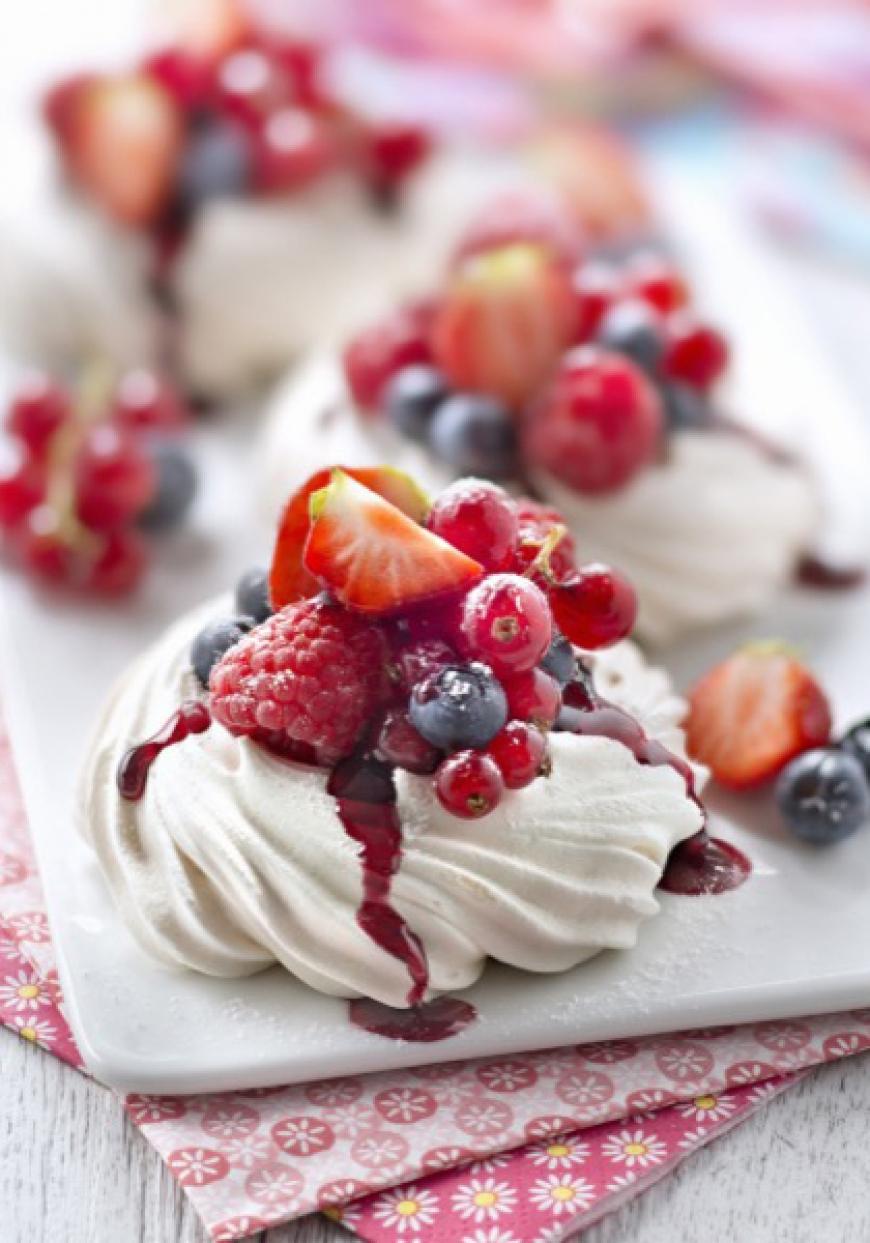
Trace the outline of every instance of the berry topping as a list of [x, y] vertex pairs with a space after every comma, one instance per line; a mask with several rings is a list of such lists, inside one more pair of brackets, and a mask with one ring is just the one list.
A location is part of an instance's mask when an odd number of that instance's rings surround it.
[[656, 371], [665, 347], [664, 328], [660, 315], [646, 302], [639, 300], [619, 301], [605, 313], [598, 328], [597, 341], [604, 348], [626, 356], [645, 372], [652, 373]]
[[125, 373], [118, 382], [110, 417], [126, 428], [150, 432], [170, 433], [183, 428], [189, 420], [189, 413], [183, 404], [177, 391], [168, 381], [146, 368], [136, 368]]
[[272, 610], [269, 596], [268, 575], [266, 570], [260, 567], [254, 567], [245, 572], [236, 584], [235, 595], [235, 605], [239, 614], [252, 617], [259, 624], [272, 614]]
[[87, 526], [95, 530], [108, 530], [124, 525], [144, 511], [154, 498], [157, 486], [157, 470], [153, 461], [134, 435], [110, 423], [99, 423], [89, 430], [77, 455], [74, 468], [78, 517]]
[[519, 721], [512, 721], [488, 744], [487, 753], [497, 764], [507, 789], [517, 789], [526, 786], [539, 776], [549, 775], [550, 767], [546, 735], [535, 726]]
[[495, 484], [474, 478], [465, 478], [455, 482], [437, 496], [430, 511], [427, 524], [429, 529], [478, 562], [490, 573], [512, 568], [519, 534], [519, 522], [516, 507], [506, 492]]
[[235, 618], [217, 620], [208, 624], [196, 635], [191, 646], [191, 664], [196, 675], [203, 687], [207, 688], [212, 670], [219, 660], [249, 632], [254, 620], [243, 615]]
[[173, 441], [161, 440], [150, 443], [150, 453], [157, 477], [153, 496], [137, 519], [140, 526], [149, 531], [163, 531], [178, 525], [185, 517], [193, 502], [197, 488], [197, 474], [189, 455], [182, 447]]
[[430, 676], [414, 688], [410, 700], [410, 718], [417, 731], [435, 747], [449, 751], [470, 747], [483, 748], [504, 726], [508, 718], [507, 702], [504, 690], [487, 666], [476, 662], [465, 666], [452, 665]]
[[3, 458], [0, 462], [0, 529], [12, 531], [20, 525], [31, 511], [41, 503], [45, 494], [45, 475], [40, 465], [17, 450], [6, 451], [4, 446]]
[[567, 639], [577, 647], [592, 650], [608, 647], [627, 637], [633, 629], [637, 614], [637, 596], [631, 584], [620, 572], [606, 566], [594, 563], [581, 567], [573, 576], [552, 587], [549, 598], [554, 621]]
[[440, 372], [434, 367], [419, 364], [402, 369], [389, 381], [384, 396], [384, 407], [388, 418], [398, 431], [412, 439], [423, 442], [427, 439], [431, 418], [436, 409], [448, 395], [446, 383]]
[[691, 691], [686, 729], [688, 750], [695, 759], [707, 765], [722, 784], [735, 788], [751, 787], [775, 776], [790, 759], [804, 751], [827, 744], [831, 734], [831, 715], [826, 696], [810, 672], [787, 648], [768, 642], [748, 645], [708, 672]]
[[560, 686], [564, 686], [576, 676], [577, 666], [577, 661], [573, 646], [566, 636], [556, 633], [547, 651], [541, 661], [541, 668], [551, 676]]
[[440, 672], [448, 665], [456, 662], [456, 653], [451, 646], [439, 638], [422, 638], [408, 642], [397, 651], [390, 668], [391, 678], [406, 692], [410, 692], [416, 684], [423, 681], [432, 674]]
[[870, 718], [857, 724], [850, 729], [842, 740], [841, 745], [844, 750], [855, 756], [862, 765], [870, 782]]
[[551, 728], [559, 716], [562, 704], [562, 697], [560, 687], [556, 680], [542, 669], [536, 668], [512, 675], [504, 680], [504, 687], [508, 702], [509, 715], [512, 720], [531, 723], [543, 730]]
[[669, 383], [665, 382], [659, 385], [658, 390], [662, 403], [666, 425], [669, 432], [704, 429], [712, 422], [713, 413], [704, 394], [688, 385], [675, 382]]
[[854, 755], [830, 746], [807, 751], [791, 761], [780, 775], [776, 787], [776, 799], [783, 819], [796, 836], [805, 841], [820, 846], [837, 843], [870, 822], [870, 788], [864, 768]]
[[643, 300], [659, 312], [666, 315], [686, 305], [689, 300], [689, 290], [683, 277], [671, 262], [655, 252], [644, 251], [633, 254], [627, 262], [626, 283], [628, 292], [635, 297]]
[[71, 99], [64, 132], [68, 165], [77, 181], [115, 218], [126, 225], [138, 226], [152, 223], [162, 210], [170, 193], [182, 142], [182, 121], [176, 102], [163, 85], [143, 74], [131, 74], [90, 80]]
[[[279, 524], [269, 579], [270, 597], [275, 608], [312, 596], [318, 589], [318, 583], [303, 565], [303, 554], [310, 527], [310, 497], [329, 484], [332, 472], [327, 468], [315, 473], [291, 495], [285, 506]], [[391, 467], [344, 469], [347, 474], [400, 509], [416, 522], [424, 522], [429, 506], [428, 498], [409, 476]]]
[[725, 370], [729, 354], [727, 340], [715, 329], [698, 321], [689, 312], [684, 312], [668, 320], [666, 335], [666, 344], [662, 360], [662, 369], [668, 377], [704, 391], [708, 390]]
[[255, 137], [254, 154], [256, 185], [267, 193], [284, 193], [300, 189], [323, 175], [335, 158], [334, 144], [324, 124], [309, 111], [297, 108], [282, 108], [267, 118]]
[[428, 339], [428, 316], [417, 307], [405, 306], [357, 335], [344, 350], [343, 361], [346, 380], [354, 401], [364, 410], [378, 409], [388, 381], [401, 369], [412, 365], [430, 363], [432, 357]]
[[514, 673], [532, 669], [548, 649], [552, 636], [551, 616], [546, 597], [539, 587], [525, 577], [504, 573], [489, 576], [471, 590], [465, 598], [462, 629], [467, 649], [477, 657], [486, 661], [499, 674]]
[[482, 473], [495, 478], [507, 478], [516, 472], [516, 449], [517, 437], [515, 420], [501, 402], [491, 397], [469, 393], [451, 396], [439, 406], [429, 425], [429, 443], [434, 453], [457, 471], [463, 473]]
[[400, 183], [416, 169], [426, 158], [430, 151], [431, 141], [427, 132], [419, 126], [397, 121], [370, 124], [365, 135], [364, 163], [375, 187], [392, 187]]
[[375, 750], [378, 757], [388, 763], [414, 773], [425, 774], [435, 772], [441, 757], [440, 751], [420, 735], [414, 727], [406, 710], [400, 709], [390, 709], [385, 715], [377, 739]]
[[520, 497], [514, 502], [518, 520], [518, 539], [515, 557], [515, 568], [520, 572], [527, 572], [546, 546], [548, 573], [551, 579], [559, 581], [575, 571], [576, 551], [573, 539], [565, 526], [562, 516], [557, 510], [525, 497]]
[[566, 272], [545, 247], [527, 243], [517, 243], [470, 257], [459, 266], [449, 284], [433, 324], [432, 341], [436, 361], [456, 388], [482, 392], [499, 398], [509, 406], [521, 406], [552, 370], [564, 348], [574, 339], [576, 323], [575, 298]]
[[150, 558], [146, 541], [134, 528], [120, 528], [108, 532], [96, 557], [89, 566], [83, 576], [82, 586], [87, 590], [104, 597], [120, 597], [128, 594], [137, 586], [148, 566]]
[[445, 810], [462, 819], [477, 819], [487, 815], [497, 806], [503, 796], [505, 785], [499, 765], [489, 756], [477, 751], [465, 750], [452, 755], [441, 764], [435, 777], [435, 788], [438, 798]]
[[629, 359], [591, 347], [582, 347], [567, 354], [541, 402], [524, 422], [524, 447], [530, 463], [547, 470], [574, 489], [591, 494], [606, 493], [625, 486], [658, 456], [663, 427], [662, 409], [657, 394], [642, 372]]
[[604, 316], [616, 299], [620, 290], [619, 275], [615, 267], [599, 260], [583, 263], [572, 275], [572, 285], [576, 299], [577, 319], [575, 338], [576, 343], [586, 343], [593, 339], [598, 331]]
[[232, 734], [255, 737], [277, 737], [316, 748], [319, 754], [336, 758], [350, 753], [383, 699], [386, 644], [379, 628], [336, 604], [315, 599], [281, 609], [228, 651], [211, 671], [210, 683], [212, 715]]
[[481, 565], [423, 527], [406, 514], [341, 470], [334, 470], [329, 485], [312, 495], [310, 505], [311, 523], [303, 557], [306, 569], [348, 607], [375, 615], [392, 613], [424, 600], [456, 592], [470, 585], [482, 575]]
[[35, 371], [26, 376], [17, 387], [7, 418], [7, 428], [10, 434], [21, 442], [33, 457], [40, 458], [45, 455], [54, 436], [70, 416], [69, 400], [65, 391], [48, 376], [41, 372]]
[[253, 159], [251, 139], [242, 127], [228, 120], [210, 119], [194, 129], [188, 140], [179, 166], [176, 187], [177, 203], [184, 213], [191, 214], [204, 204], [214, 199], [242, 196], [251, 184]]

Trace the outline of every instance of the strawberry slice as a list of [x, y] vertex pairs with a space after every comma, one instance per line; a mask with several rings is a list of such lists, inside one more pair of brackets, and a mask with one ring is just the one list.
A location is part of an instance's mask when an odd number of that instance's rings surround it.
[[71, 95], [60, 127], [66, 160], [74, 177], [113, 218], [133, 227], [151, 224], [165, 204], [172, 186], [183, 137], [182, 117], [174, 99], [161, 84], [142, 73], [96, 78]]
[[482, 392], [497, 397], [511, 407], [520, 407], [547, 378], [574, 337], [577, 324], [577, 308], [568, 273], [545, 244], [517, 242], [470, 256], [455, 270], [433, 321], [431, 342], [435, 360], [456, 388]]
[[686, 729], [688, 749], [693, 758], [707, 765], [721, 784], [737, 789], [751, 787], [775, 776], [797, 753], [828, 743], [832, 725], [830, 708], [823, 690], [794, 653], [781, 644], [762, 642], [747, 645], [708, 672], [691, 691]]
[[418, 524], [425, 521], [430, 505], [428, 497], [408, 475], [394, 468], [385, 466], [373, 468], [325, 468], [312, 475], [288, 500], [281, 516], [270, 572], [269, 586], [271, 604], [276, 609], [318, 593], [319, 584], [303, 565], [303, 554], [310, 527], [309, 505], [311, 496], [329, 484], [334, 469], [341, 469], [345, 474], [384, 498]]
[[468, 587], [483, 575], [482, 566], [341, 470], [334, 470], [329, 485], [314, 494], [310, 501], [311, 527], [303, 556], [305, 567], [347, 607], [371, 614], [383, 615]]

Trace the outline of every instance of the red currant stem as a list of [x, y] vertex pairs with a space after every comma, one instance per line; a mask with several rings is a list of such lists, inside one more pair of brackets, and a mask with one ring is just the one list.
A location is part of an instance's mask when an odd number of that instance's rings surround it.
[[525, 577], [532, 578], [537, 574], [543, 578], [549, 586], [556, 586], [558, 581], [551, 568], [551, 556], [560, 543], [568, 534], [566, 526], [562, 524], [557, 524], [551, 527], [534, 560], [529, 564], [524, 572]]
[[113, 368], [105, 357], [97, 356], [90, 360], [80, 371], [70, 416], [56, 433], [49, 447], [46, 503], [56, 514], [58, 521], [58, 535], [70, 546], [93, 552], [99, 547], [99, 538], [81, 523], [77, 515], [73, 463], [90, 425], [104, 415], [116, 377]]

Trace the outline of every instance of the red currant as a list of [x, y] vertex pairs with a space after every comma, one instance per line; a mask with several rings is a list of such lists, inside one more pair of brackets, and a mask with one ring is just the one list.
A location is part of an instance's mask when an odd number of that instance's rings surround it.
[[548, 746], [545, 734], [535, 726], [521, 721], [510, 721], [488, 746], [486, 752], [499, 766], [506, 788], [517, 789], [530, 784], [537, 776], [549, 774]]
[[218, 103], [226, 112], [245, 125], [256, 127], [289, 97], [291, 90], [282, 66], [262, 51], [254, 48], [244, 48], [229, 54], [218, 67], [216, 87]]
[[269, 53], [281, 64], [289, 80], [293, 100], [302, 106], [317, 109], [329, 103], [320, 80], [321, 76], [322, 53], [316, 46], [298, 41], [269, 38]]
[[16, 391], [9, 410], [7, 425], [9, 432], [24, 444], [35, 457], [44, 457], [54, 436], [70, 416], [70, 402], [63, 389], [42, 372], [35, 371], [27, 375]]
[[580, 265], [572, 274], [572, 285], [576, 300], [578, 317], [575, 341], [580, 345], [593, 339], [604, 316], [620, 292], [620, 283], [616, 268], [597, 259]]
[[442, 754], [419, 734], [412, 724], [406, 710], [392, 709], [387, 712], [380, 729], [376, 746], [376, 755], [387, 762], [410, 772], [421, 774], [435, 772]]
[[384, 388], [395, 373], [404, 367], [418, 363], [430, 363], [432, 357], [427, 332], [413, 308], [401, 308], [397, 312], [358, 334], [345, 349], [343, 361], [348, 385], [355, 402], [365, 410], [377, 409]]
[[628, 636], [633, 628], [637, 613], [637, 598], [631, 583], [618, 571], [606, 566], [592, 563], [583, 567], [569, 580], [554, 587], [550, 593], [550, 605], [556, 624], [563, 634], [575, 645], [586, 650], [594, 650], [612, 645]]
[[36, 578], [46, 583], [54, 585], [69, 585], [77, 581], [80, 566], [75, 551], [64, 537], [60, 529], [58, 515], [49, 505], [40, 505], [29, 513], [16, 536], [16, 545], [19, 559], [26, 570]]
[[147, 541], [134, 529], [126, 528], [109, 532], [101, 550], [91, 565], [83, 585], [87, 589], [104, 596], [117, 597], [128, 594], [137, 586], [148, 566], [149, 556]]
[[267, 118], [256, 135], [254, 150], [257, 184], [262, 190], [280, 193], [300, 188], [323, 174], [333, 161], [334, 156], [333, 145], [322, 122], [308, 110], [288, 107], [275, 112]]
[[473, 819], [480, 818], [490, 813], [500, 802], [505, 786], [500, 769], [491, 757], [479, 751], [461, 751], [447, 758], [439, 767], [435, 779], [435, 789], [438, 798], [445, 810], [460, 818]]
[[526, 459], [581, 493], [602, 494], [624, 487], [657, 456], [663, 432], [663, 409], [656, 391], [641, 369], [622, 355], [586, 345], [566, 354], [545, 395], [526, 419], [523, 428], [523, 443]]
[[17, 453], [11, 453], [9, 461], [0, 463], [0, 528], [9, 532], [18, 527], [32, 510], [43, 501], [45, 493], [45, 480], [43, 471], [38, 463]]
[[[545, 542], [555, 528], [565, 526], [563, 516], [555, 509], [528, 498], [522, 497], [514, 501], [518, 519], [518, 538], [513, 568], [524, 574], [540, 552]], [[549, 574], [558, 581], [570, 575], [576, 568], [576, 550], [573, 538], [567, 529], [549, 553]], [[533, 580], [541, 586], [545, 580], [533, 576]]]
[[418, 126], [400, 122], [386, 122], [370, 127], [366, 136], [366, 160], [373, 178], [377, 184], [395, 185], [399, 183], [424, 161], [431, 149], [431, 141], [426, 131]]
[[514, 574], [495, 574], [484, 579], [465, 596], [462, 627], [467, 649], [476, 656], [490, 664], [497, 674], [519, 672], [533, 668], [545, 653], [552, 639], [552, 622], [547, 599], [542, 590], [528, 579]]
[[672, 264], [662, 256], [653, 252], [642, 252], [631, 257], [627, 265], [627, 295], [641, 299], [662, 313], [666, 315], [686, 305], [689, 299], [689, 290], [684, 278]]
[[481, 564], [490, 572], [510, 569], [513, 564], [519, 529], [519, 523], [515, 507], [506, 492], [495, 484], [475, 479], [461, 479], [446, 488], [436, 499], [430, 512], [427, 524], [430, 530]]
[[508, 701], [508, 710], [510, 719], [534, 724], [542, 729], [548, 729], [553, 725], [561, 709], [562, 695], [559, 685], [548, 673], [536, 667], [504, 679], [503, 685]]
[[666, 329], [666, 343], [662, 363], [663, 370], [668, 377], [705, 391], [721, 376], [728, 362], [729, 352], [726, 338], [713, 327], [703, 324], [686, 312], [673, 317], [668, 321]]
[[144, 368], [136, 368], [125, 373], [119, 380], [115, 394], [111, 414], [114, 420], [130, 430], [173, 432], [182, 428], [189, 422], [189, 412], [172, 384], [151, 370]]
[[125, 525], [146, 507], [154, 496], [156, 485], [156, 470], [153, 462], [132, 434], [112, 424], [105, 423], [97, 425], [90, 430], [75, 462], [75, 478], [77, 513], [83, 523], [95, 530], [109, 530]]
[[180, 48], [174, 47], [165, 47], [151, 54], [141, 62], [141, 71], [156, 81], [170, 93], [182, 109], [188, 110], [203, 102], [210, 91], [211, 70], [207, 62]]

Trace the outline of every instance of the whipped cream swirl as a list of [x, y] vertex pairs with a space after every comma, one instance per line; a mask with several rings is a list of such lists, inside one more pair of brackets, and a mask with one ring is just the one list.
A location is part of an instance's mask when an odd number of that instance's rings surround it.
[[[409, 983], [405, 966], [372, 941], [356, 922], [363, 891], [359, 848], [344, 831], [322, 771], [280, 760], [250, 740], [233, 738], [219, 724], [164, 751], [153, 766], [141, 801], [124, 801], [117, 792], [116, 771], [126, 749], [153, 733], [196, 688], [188, 663], [189, 641], [207, 619], [223, 612], [219, 601], [184, 618], [132, 666], [115, 689], [98, 728], [79, 789], [80, 828], [92, 846], [117, 905], [145, 950], [166, 963], [220, 976], [244, 976], [277, 961], [313, 988], [340, 997], [367, 996], [398, 1008], [406, 1005]], [[474, 823], [447, 814], [435, 798], [431, 778], [396, 772], [398, 811], [403, 830], [402, 859], [391, 889], [391, 904], [423, 942], [429, 964], [429, 996], [471, 986], [490, 957], [531, 971], [563, 971], [607, 947], [631, 947], [642, 923], [659, 909], [654, 891], [670, 850], [701, 827], [701, 813], [674, 768], [641, 766], [624, 746], [607, 738], [552, 735], [553, 774], [507, 795], [494, 813]], [[635, 714], [652, 736], [680, 754], [683, 705], [663, 672], [647, 666], [637, 649], [627, 642], [594, 660], [599, 691]]]

